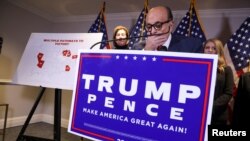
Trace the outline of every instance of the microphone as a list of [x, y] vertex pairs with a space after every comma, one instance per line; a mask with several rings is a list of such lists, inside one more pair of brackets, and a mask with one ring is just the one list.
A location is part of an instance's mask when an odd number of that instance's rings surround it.
[[110, 42], [121, 40], [127, 40], [139, 38], [147, 37], [154, 36], [158, 36], [162, 35], [167, 34], [170, 32], [170, 26], [168, 32], [156, 34], [144, 35], [140, 36], [128, 37], [129, 38], [115, 39], [107, 40], [98, 42], [92, 45], [90, 48], [91, 49], [97, 45], [100, 44]]

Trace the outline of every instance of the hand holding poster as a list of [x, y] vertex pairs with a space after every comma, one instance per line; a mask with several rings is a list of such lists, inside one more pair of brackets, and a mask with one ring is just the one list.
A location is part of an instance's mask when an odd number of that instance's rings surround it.
[[148, 141], [169, 139], [175, 141], [202, 141], [207, 140], [206, 134], [207, 126], [210, 121], [217, 62], [217, 55], [209, 55], [185, 53], [156, 52], [154, 51], [128, 51], [104, 50], [94, 51], [90, 50], [86, 51], [82, 50], [79, 54], [78, 66], [71, 108], [70, 123], [68, 128], [69, 132], [91, 139], [98, 140], [124, 141], [143, 140]]

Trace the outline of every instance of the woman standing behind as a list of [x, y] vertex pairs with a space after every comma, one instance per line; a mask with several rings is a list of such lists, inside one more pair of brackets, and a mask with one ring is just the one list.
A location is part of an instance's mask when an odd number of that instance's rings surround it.
[[227, 122], [229, 118], [228, 103], [230, 100], [232, 96], [234, 83], [232, 70], [230, 66], [227, 66], [224, 55], [223, 46], [222, 42], [220, 40], [216, 39], [210, 39], [205, 42], [204, 47], [204, 53], [209, 54], [217, 54], [218, 56], [218, 60], [217, 73], [215, 89], [214, 96], [211, 125], [227, 125]]
[[129, 49], [128, 46], [128, 42], [127, 38], [129, 37], [129, 33], [127, 28], [123, 26], [119, 25], [118, 27], [117, 25], [114, 29], [113, 36], [113, 40], [114, 40], [116, 41], [113, 41], [113, 43], [114, 47], [112, 48], [117, 49]]

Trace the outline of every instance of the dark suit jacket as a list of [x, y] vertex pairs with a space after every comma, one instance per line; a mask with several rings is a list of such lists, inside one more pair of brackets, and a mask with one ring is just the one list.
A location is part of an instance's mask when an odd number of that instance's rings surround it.
[[214, 100], [213, 105], [212, 116], [211, 125], [226, 125], [228, 118], [229, 115], [228, 110], [228, 103], [230, 100], [233, 94], [233, 87], [234, 85], [233, 74], [232, 70], [230, 66], [226, 66], [224, 69], [224, 72], [219, 72], [221, 71], [217, 70], [216, 82], [214, 94]]
[[[170, 44], [168, 48], [168, 51], [177, 52], [181, 52], [198, 53], [202, 53], [203, 51], [202, 46], [202, 42], [198, 39], [192, 37], [188, 37], [173, 35], [172, 33], [172, 38], [170, 42]], [[131, 49], [138, 50], [142, 50], [145, 46], [146, 42], [144, 41], [134, 44], [133, 48]]]
[[233, 112], [233, 116], [232, 123], [233, 126], [237, 126], [250, 127], [250, 72], [248, 72], [246, 73], [241, 75], [240, 78], [238, 85], [237, 96], [236, 94], [235, 100]]

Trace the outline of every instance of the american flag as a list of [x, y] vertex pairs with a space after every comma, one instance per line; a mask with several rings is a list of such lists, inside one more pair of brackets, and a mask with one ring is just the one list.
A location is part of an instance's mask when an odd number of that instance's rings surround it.
[[136, 24], [135, 24], [130, 32], [130, 36], [131, 40], [130, 38], [129, 43], [128, 45], [130, 50], [132, 48], [134, 44], [142, 40], [145, 40], [145, 37], [139, 38], [133, 38], [131, 37], [145, 36], [147, 33], [145, 29], [146, 20], [146, 16], [148, 12], [148, 4], [147, 0], [146, 0], [144, 5], [144, 9], [141, 12], [137, 20]]
[[195, 6], [193, 1], [190, 5], [189, 11], [186, 14], [182, 19], [181, 21], [176, 28], [176, 31], [175, 29], [174, 34], [184, 36], [189, 36], [197, 38], [199, 38], [201, 41], [202, 42], [206, 41], [206, 38], [198, 18], [197, 13], [195, 9]]
[[[241, 73], [242, 74], [245, 72], [247, 72], [248, 66], [248, 64], [250, 60], [250, 47], [249, 49], [250, 41], [250, 17], [248, 17], [235, 32], [230, 38], [228, 42], [225, 45], [224, 50], [225, 58], [228, 66], [229, 65], [231, 67], [234, 75], [234, 88], [233, 95], [236, 96], [237, 94], [238, 84]], [[229, 103], [229, 110], [232, 116], [233, 107], [232, 103]]]
[[108, 40], [107, 28], [106, 27], [105, 16], [104, 11], [105, 13], [105, 3], [104, 1], [103, 6], [97, 17], [95, 21], [91, 26], [88, 32], [91, 33], [96, 33], [101, 32], [103, 33], [103, 37], [102, 39], [103, 43], [101, 43], [101, 47], [99, 48], [103, 49], [105, 48], [109, 49], [111, 48], [109, 44], [109, 42], [105, 42], [107, 43], [104, 42]]
[[250, 15], [233, 34], [225, 45], [224, 49], [225, 55], [226, 60], [228, 65], [230, 65], [233, 70], [234, 74], [234, 78], [236, 86], [238, 85], [238, 80], [240, 75], [245, 72], [247, 71], [248, 64], [250, 60]]

